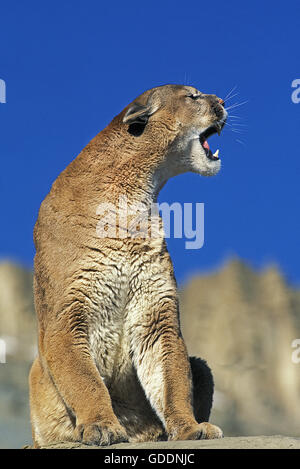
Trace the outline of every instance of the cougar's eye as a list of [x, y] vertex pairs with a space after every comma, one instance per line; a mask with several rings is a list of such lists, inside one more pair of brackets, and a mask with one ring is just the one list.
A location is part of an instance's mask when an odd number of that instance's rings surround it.
[[199, 94], [195, 94], [197, 93], [188, 95], [186, 96], [194, 100], [198, 99], [202, 96]]

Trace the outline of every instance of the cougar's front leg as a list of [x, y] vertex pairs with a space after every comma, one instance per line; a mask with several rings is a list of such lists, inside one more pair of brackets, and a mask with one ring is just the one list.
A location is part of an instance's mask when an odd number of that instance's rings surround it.
[[86, 330], [86, 326], [78, 305], [74, 304], [72, 308], [60, 315], [53, 326], [49, 325], [41, 344], [41, 352], [42, 360], [48, 368], [51, 377], [66, 406], [76, 417], [76, 431], [79, 441], [89, 444], [107, 445], [127, 440], [126, 432], [119, 422], [113, 411], [109, 393], [90, 354]]
[[178, 304], [175, 286], [171, 287], [172, 281], [165, 281], [162, 288], [161, 278], [155, 281], [155, 275], [141, 283], [136, 297], [133, 301], [131, 337], [131, 344], [133, 359], [139, 379], [152, 406], [163, 423], [170, 440], [182, 440], [206, 438], [222, 438], [222, 431], [217, 427], [206, 422], [198, 424], [193, 413], [192, 396], [192, 384], [190, 363], [185, 345], [180, 331], [178, 313]]

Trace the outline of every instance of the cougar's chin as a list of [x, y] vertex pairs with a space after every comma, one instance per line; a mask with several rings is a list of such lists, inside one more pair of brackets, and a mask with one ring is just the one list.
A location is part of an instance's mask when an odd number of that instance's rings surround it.
[[206, 149], [201, 143], [199, 137], [192, 139], [191, 144], [189, 162], [190, 167], [190, 171], [200, 174], [204, 176], [213, 176], [217, 174], [220, 170], [221, 166], [221, 161], [218, 155], [219, 151], [217, 150], [214, 155], [210, 149]]

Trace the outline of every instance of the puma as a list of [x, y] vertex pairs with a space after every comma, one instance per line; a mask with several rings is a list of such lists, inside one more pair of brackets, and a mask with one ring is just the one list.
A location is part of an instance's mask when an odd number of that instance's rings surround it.
[[97, 206], [104, 203], [117, 204], [120, 196], [125, 196], [130, 203], [149, 207], [157, 198], [158, 192], [170, 177], [190, 171], [206, 176], [216, 175], [221, 166], [218, 151], [213, 154], [207, 141], [210, 135], [221, 132], [227, 117], [223, 100], [214, 95], [204, 94], [191, 86], [165, 85], [147, 91], [132, 102], [101, 132], [96, 136], [58, 177], [41, 206], [34, 231], [34, 239], [36, 248], [34, 286], [35, 302], [39, 328], [39, 354], [30, 371], [30, 396], [33, 439], [35, 448], [57, 441], [79, 441], [86, 444], [105, 445], [127, 441], [141, 441], [165, 439], [180, 440], [223, 437], [220, 428], [208, 423], [213, 397], [213, 379], [209, 368], [203, 360], [189, 356], [180, 330], [177, 290], [172, 265], [162, 231], [156, 237], [112, 236], [101, 237], [97, 236]]

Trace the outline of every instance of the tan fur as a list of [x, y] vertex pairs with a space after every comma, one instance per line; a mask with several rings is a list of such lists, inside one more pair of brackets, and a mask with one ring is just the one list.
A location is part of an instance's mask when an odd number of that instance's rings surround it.
[[[30, 400], [34, 445], [39, 447], [50, 442], [66, 440], [105, 445], [127, 440], [136, 441], [156, 440], [161, 438], [180, 439], [212, 438], [222, 436], [221, 429], [202, 421], [208, 419], [212, 401], [213, 381], [207, 365], [199, 359], [189, 359], [180, 330], [177, 294], [172, 265], [163, 236], [152, 238], [98, 238], [96, 230], [98, 220], [97, 207], [104, 202], [117, 203], [119, 195], [125, 195], [131, 203], [141, 202], [147, 207], [155, 200], [160, 189], [169, 177], [189, 170], [205, 175], [217, 174], [221, 162], [208, 160], [196, 136], [213, 123], [227, 118], [218, 97], [203, 94], [196, 100], [189, 96], [198, 92], [195, 88], [176, 85], [168, 85], [147, 91], [117, 116], [103, 131], [98, 134], [56, 180], [41, 206], [34, 232], [36, 250], [34, 290], [39, 327], [39, 355], [30, 372]], [[144, 130], [138, 136], [137, 129]]]

